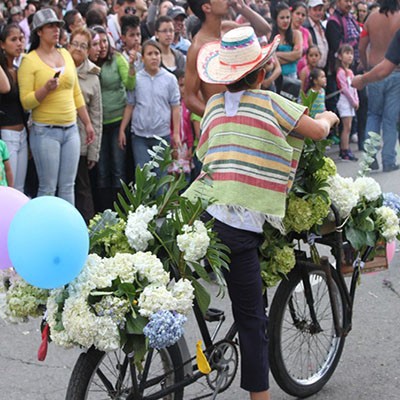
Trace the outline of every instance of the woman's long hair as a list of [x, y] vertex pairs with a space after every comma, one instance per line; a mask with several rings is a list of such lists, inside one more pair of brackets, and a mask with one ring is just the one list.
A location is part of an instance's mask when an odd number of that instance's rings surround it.
[[[12, 29], [16, 29], [20, 31], [22, 34], [22, 30], [20, 27], [17, 23], [9, 23], [11, 24], [7, 24], [0, 27], [0, 42], [3, 43], [5, 42], [7, 38], [10, 34]], [[7, 58], [7, 57], [4, 50], [0, 48], [0, 64], [4, 71], [9, 81], [11, 86], [12, 86], [17, 83], [15, 82], [14, 82], [13, 78], [8, 69]]]
[[99, 59], [96, 64], [99, 66], [106, 62], [110, 62], [112, 60], [114, 53], [114, 51], [110, 43], [110, 40], [106, 30], [103, 26], [99, 25], [94, 25], [96, 26], [90, 26], [90, 29], [94, 31], [99, 34], [105, 34], [107, 38], [108, 44], [108, 49], [106, 57], [103, 59]]
[[[277, 24], [277, 18], [280, 12], [284, 10], [289, 10], [290, 14], [291, 12], [290, 8], [287, 3], [283, 1], [276, 4], [276, 6], [274, 9], [273, 15], [272, 17], [274, 21], [271, 37], [272, 38], [274, 38], [279, 32]], [[291, 21], [289, 25], [289, 26], [285, 33], [284, 38], [285, 43], [286, 43], [292, 46], [294, 45], [293, 38], [293, 31], [291, 27]]]

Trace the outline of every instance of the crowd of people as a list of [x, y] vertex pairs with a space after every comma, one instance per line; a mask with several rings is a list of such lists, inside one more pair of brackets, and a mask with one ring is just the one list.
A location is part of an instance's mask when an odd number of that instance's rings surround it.
[[[88, 222], [97, 211], [111, 207], [121, 186], [121, 181], [132, 182], [134, 167], [149, 160], [148, 150], [162, 137], [172, 144], [183, 168], [173, 171], [185, 173], [189, 183], [197, 176], [201, 166], [194, 153], [207, 100], [224, 87], [221, 83], [206, 83], [200, 79], [197, 69], [197, 55], [204, 44], [220, 39], [223, 34], [233, 28], [244, 25], [253, 27], [261, 45], [268, 43], [279, 33], [281, 42], [269, 63], [261, 88], [284, 94], [288, 83], [308, 94], [317, 93], [310, 115], [314, 117], [325, 110], [335, 111], [341, 120], [340, 128], [333, 129], [330, 134], [332, 141], [339, 145], [339, 157], [344, 160], [358, 160], [349, 147], [353, 141], [361, 151], [368, 131], [383, 132], [382, 156], [383, 172], [389, 172], [399, 168], [396, 162], [397, 122], [400, 106], [396, 98], [400, 88], [399, 72], [395, 67], [383, 81], [369, 84], [367, 90], [355, 77], [356, 89], [352, 85], [353, 76], [368, 71], [385, 59], [386, 50], [400, 25], [398, 0], [382, 0], [378, 3], [348, 0], [271, 1], [265, 0], [212, 0], [208, 1], [174, 0], [10, 0], [0, 5], [0, 184], [12, 186], [30, 196], [56, 195], [74, 204]], [[380, 164], [376, 159], [371, 168], [378, 169]]]

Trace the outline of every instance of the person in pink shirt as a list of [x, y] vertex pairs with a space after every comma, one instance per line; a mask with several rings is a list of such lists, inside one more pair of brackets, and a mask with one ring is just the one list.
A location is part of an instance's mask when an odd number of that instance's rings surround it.
[[354, 75], [350, 67], [352, 65], [354, 57], [354, 52], [353, 47], [349, 44], [344, 44], [338, 49], [337, 60], [336, 79], [338, 88], [341, 92], [337, 105], [337, 109], [342, 122], [342, 131], [340, 137], [340, 158], [343, 160], [357, 161], [358, 159], [354, 156], [349, 147], [349, 140], [351, 129], [352, 121], [359, 106], [359, 100], [357, 90], [351, 86]]

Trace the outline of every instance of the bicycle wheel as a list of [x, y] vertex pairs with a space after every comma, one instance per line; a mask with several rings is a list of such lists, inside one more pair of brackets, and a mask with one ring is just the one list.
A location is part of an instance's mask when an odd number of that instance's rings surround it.
[[[66, 400], [95, 400], [112, 399], [116, 400], [131, 399], [131, 390], [134, 384], [141, 385], [145, 388], [140, 400], [152, 399], [183, 400], [183, 388], [178, 389], [173, 393], [165, 395], [160, 394], [161, 390], [166, 389], [170, 386], [183, 380], [183, 373], [182, 358], [177, 344], [170, 347], [149, 353], [148, 369], [140, 373], [134, 366], [132, 360], [122, 350], [106, 353], [91, 347], [87, 352], [81, 354], [76, 363], [70, 378], [66, 396]], [[145, 383], [142, 378], [147, 371]]]
[[[270, 308], [269, 325], [269, 338], [270, 364], [272, 373], [279, 386], [288, 394], [299, 397], [307, 397], [321, 390], [333, 373], [340, 359], [344, 344], [345, 338], [336, 336], [333, 316], [328, 289], [326, 273], [316, 265], [305, 267], [310, 283], [317, 323], [313, 322], [310, 313], [310, 309], [305, 294], [301, 270], [297, 267], [290, 273], [287, 280], [283, 280], [277, 289]], [[333, 298], [336, 303], [340, 320], [344, 326], [345, 320], [345, 299], [343, 290], [339, 283], [336, 271], [331, 267], [333, 279]]]

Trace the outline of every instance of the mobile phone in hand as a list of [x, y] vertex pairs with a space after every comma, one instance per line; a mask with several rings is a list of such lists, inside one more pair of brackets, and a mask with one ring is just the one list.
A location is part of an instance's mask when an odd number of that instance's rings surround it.
[[57, 71], [54, 75], [53, 77], [54, 79], [59, 78], [59, 77], [61, 73], [61, 71]]

